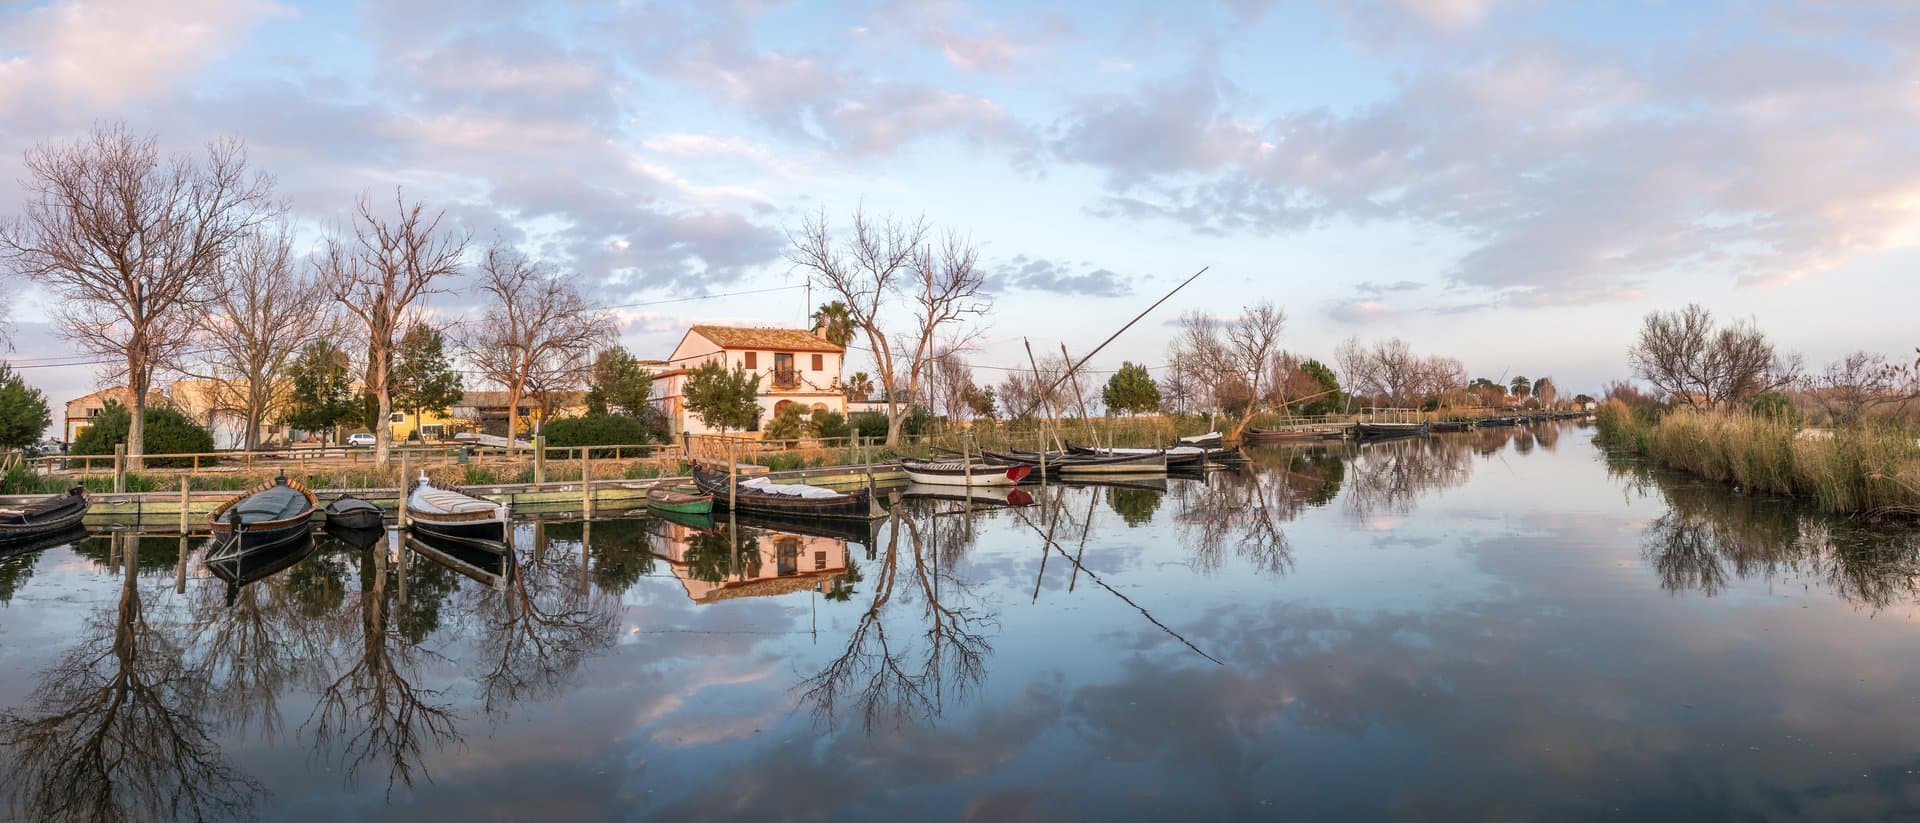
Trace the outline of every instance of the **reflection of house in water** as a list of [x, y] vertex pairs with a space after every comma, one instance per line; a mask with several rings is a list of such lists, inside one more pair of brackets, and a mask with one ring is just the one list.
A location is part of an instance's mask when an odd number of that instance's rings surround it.
[[839, 586], [849, 567], [848, 541], [842, 539], [742, 528], [738, 540], [729, 540], [725, 526], [705, 531], [665, 520], [656, 520], [650, 534], [653, 554], [666, 561], [694, 603], [711, 603], [734, 598], [779, 595], [811, 590], [829, 593]]

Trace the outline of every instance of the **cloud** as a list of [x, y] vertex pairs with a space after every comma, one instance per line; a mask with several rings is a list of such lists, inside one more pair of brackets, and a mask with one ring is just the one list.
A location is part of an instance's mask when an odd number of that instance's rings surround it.
[[[1436, 271], [1461, 286], [1526, 304], [1632, 299], [1649, 279], [1709, 277], [1752, 285], [1815, 275], [1859, 254], [1920, 241], [1920, 163], [1909, 135], [1920, 126], [1920, 59], [1890, 60], [1868, 50], [1712, 31], [1688, 31], [1699, 42], [1685, 49], [1649, 49], [1502, 32], [1474, 6], [1462, 5], [1449, 20], [1477, 24], [1472, 48], [1418, 59], [1403, 53], [1394, 89], [1374, 102], [1345, 109], [1305, 108], [1262, 112], [1208, 66], [1141, 84], [1130, 94], [1085, 96], [1049, 145], [1050, 157], [1104, 173], [1108, 191], [1088, 204], [1090, 213], [1115, 219], [1176, 221], [1206, 235], [1285, 233], [1342, 221], [1406, 223], [1459, 238], [1468, 249]], [[1860, 32], [1894, 53], [1915, 53], [1896, 33]]]
[[1327, 316], [1341, 323], [1356, 324], [1375, 322], [1397, 316], [1401, 311], [1377, 300], [1363, 297], [1355, 297], [1331, 301], [1325, 309]]
[[1132, 293], [1131, 279], [1104, 268], [1081, 271], [1083, 267], [1047, 259], [1033, 258], [1021, 255], [997, 267], [988, 275], [988, 291], [1001, 292], [1015, 289], [1046, 292], [1055, 294], [1100, 297], [1119, 297]]
[[0, 113], [14, 114], [16, 108], [34, 101], [112, 107], [171, 93], [184, 81], [230, 51], [248, 30], [272, 17], [292, 15], [291, 9], [266, 0], [181, 0], [164, 4], [132, 0], [64, 0], [0, 18], [0, 54], [11, 55], [0, 62]]

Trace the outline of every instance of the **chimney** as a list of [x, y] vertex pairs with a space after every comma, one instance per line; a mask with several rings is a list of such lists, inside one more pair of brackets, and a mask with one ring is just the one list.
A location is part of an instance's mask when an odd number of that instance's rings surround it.
[[830, 342], [825, 323], [818, 323], [814, 328], [812, 333], [818, 339], [824, 342]]

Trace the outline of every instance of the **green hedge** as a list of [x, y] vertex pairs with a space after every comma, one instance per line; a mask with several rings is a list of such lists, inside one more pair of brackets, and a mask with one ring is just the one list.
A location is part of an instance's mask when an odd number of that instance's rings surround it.
[[[143, 448], [144, 454], [188, 454], [214, 451], [215, 445], [211, 434], [184, 414], [170, 407], [147, 407], [144, 417], [145, 426]], [[110, 400], [71, 445], [69, 453], [79, 455], [104, 455], [113, 453], [116, 445], [126, 442], [131, 421], [131, 410], [116, 402]], [[191, 467], [192, 459], [161, 460], [149, 459], [144, 462], [150, 467]]]
[[[638, 417], [624, 414], [601, 414], [555, 420], [545, 426], [543, 432], [547, 445], [559, 447], [630, 445], [657, 442], [657, 438], [646, 421]], [[611, 458], [616, 453], [611, 449], [591, 449], [593, 458]]]

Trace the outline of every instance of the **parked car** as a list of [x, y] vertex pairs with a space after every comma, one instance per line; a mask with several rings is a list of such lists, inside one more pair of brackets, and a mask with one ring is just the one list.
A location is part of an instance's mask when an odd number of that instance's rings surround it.
[[375, 435], [371, 433], [355, 433], [348, 436], [346, 444], [352, 447], [373, 447], [376, 443]]

